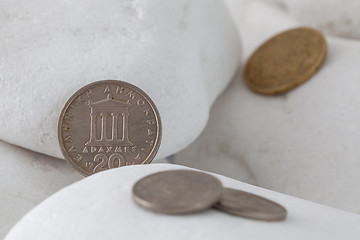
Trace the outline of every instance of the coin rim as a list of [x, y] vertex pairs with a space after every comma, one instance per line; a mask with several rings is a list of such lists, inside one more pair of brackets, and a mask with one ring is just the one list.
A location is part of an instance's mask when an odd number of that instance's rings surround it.
[[[223, 184], [219, 179], [212, 175], [201, 171], [187, 170], [168, 170], [154, 173], [141, 178], [133, 185], [132, 192], [132, 197], [136, 204], [145, 209], [155, 212], [168, 214], [173, 215], [184, 215], [203, 211], [209, 209], [215, 205], [220, 199], [223, 193]], [[213, 201], [206, 202], [208, 204], [202, 204], [205, 202], [199, 202], [190, 206], [186, 209], [174, 209], [168, 208], [164, 209], [161, 205], [153, 203], [141, 198], [135, 194], [135, 190], [136, 186], [147, 179], [160, 174], [167, 173], [171, 172], [193, 172], [209, 178], [210, 179], [214, 180], [214, 183], [218, 184], [219, 189], [218, 196], [214, 196]]]
[[258, 211], [259, 213], [264, 214], [265, 217], [257, 217], [250, 215], [247, 214], [248, 212], [242, 210], [237, 208], [231, 207], [221, 204], [221, 198], [214, 206], [214, 208], [230, 214], [243, 217], [257, 220], [270, 221], [280, 221], [286, 219], [287, 215], [287, 211], [286, 208], [279, 204], [271, 200], [255, 194], [248, 192], [236, 189], [224, 187], [223, 191], [223, 195], [225, 195], [227, 190], [228, 191], [234, 191], [239, 192], [242, 194], [250, 195], [251, 197], [255, 197], [262, 200], [267, 202], [283, 210], [283, 212], [284, 213], [271, 215], [271, 213], [264, 212]]
[[67, 101], [62, 109], [62, 110], [58, 119], [58, 140], [62, 154], [65, 158], [68, 163], [69, 163], [84, 176], [89, 176], [100, 172], [90, 173], [82, 168], [72, 161], [65, 148], [62, 139], [62, 132], [61, 127], [63, 123], [63, 120], [65, 113], [73, 101], [81, 94], [85, 91], [97, 85], [105, 83], [112, 84], [121, 84], [128, 85], [140, 94], [144, 98], [150, 103], [150, 106], [155, 113], [156, 123], [158, 128], [156, 142], [154, 143], [154, 147], [145, 160], [140, 164], [146, 164], [151, 163], [158, 151], [160, 147], [162, 135], [162, 126], [161, 122], [160, 115], [154, 103], [150, 97], [142, 90], [136, 86], [130, 83], [124, 81], [118, 80], [99, 80], [86, 85], [75, 92], [71, 96]]
[[[255, 51], [249, 58], [246, 64], [244, 72], [243, 77], [247, 86], [253, 91], [261, 94], [268, 95], [276, 95], [285, 93], [297, 87], [302, 84], [308, 80], [314, 75], [315, 75], [324, 62], [325, 61], [328, 49], [326, 39], [323, 34], [319, 31], [313, 28], [307, 27], [299, 27], [297, 28], [293, 28], [282, 32], [270, 38], [260, 45]], [[263, 48], [273, 40], [279, 36], [294, 31], [298, 31], [303, 30], [316, 34], [322, 40], [323, 44], [323, 48], [315, 62], [309, 69], [306, 73], [302, 75], [297, 81], [289, 83], [287, 82], [279, 86], [271, 88], [261, 88], [253, 84], [247, 76], [249, 72], [250, 63], [254, 56], [260, 52], [261, 52]]]

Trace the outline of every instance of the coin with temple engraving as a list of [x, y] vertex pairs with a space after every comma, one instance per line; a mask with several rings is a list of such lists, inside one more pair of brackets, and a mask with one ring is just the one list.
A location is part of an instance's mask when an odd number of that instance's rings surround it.
[[327, 51], [327, 45], [324, 36], [318, 31], [314, 29], [305, 27], [288, 30], [273, 37], [260, 46], [249, 59], [244, 70], [244, 78], [249, 88], [258, 93], [269, 95], [281, 94], [290, 90], [303, 83], [316, 73], [324, 61]]
[[278, 204], [272, 201], [262, 197], [246, 192], [234, 189], [228, 188], [224, 188], [222, 196], [218, 203], [214, 206], [215, 208], [234, 215], [255, 219], [259, 220], [272, 221], [278, 221], [286, 219], [287, 212], [285, 208]]
[[220, 181], [211, 175], [197, 171], [185, 170], [171, 170], [152, 174], [141, 179], [133, 186], [133, 198], [135, 202], [146, 209], [158, 212], [170, 214], [186, 214], [205, 210], [211, 207], [220, 199], [222, 192], [222, 185]]
[[105, 80], [92, 83], [82, 88], [72, 95], [65, 105], [60, 115], [58, 125], [58, 137], [62, 153], [69, 163], [85, 176], [105, 170], [128, 165], [150, 163], [156, 154], [159, 148], [161, 139], [161, 123], [159, 114], [153, 102], [147, 94], [137, 87], [133, 85], [122, 81], [114, 80]]

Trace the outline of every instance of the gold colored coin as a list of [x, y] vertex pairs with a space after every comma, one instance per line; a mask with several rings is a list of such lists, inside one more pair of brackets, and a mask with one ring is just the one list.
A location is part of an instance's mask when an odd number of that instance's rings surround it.
[[324, 36], [318, 31], [311, 28], [302, 27], [289, 30], [279, 34], [273, 37], [260, 46], [249, 59], [246, 65], [244, 73], [244, 78], [249, 88], [258, 93], [272, 95], [284, 93], [298, 86], [303, 83], [316, 73], [322, 64], [326, 56], [327, 50], [327, 45]]

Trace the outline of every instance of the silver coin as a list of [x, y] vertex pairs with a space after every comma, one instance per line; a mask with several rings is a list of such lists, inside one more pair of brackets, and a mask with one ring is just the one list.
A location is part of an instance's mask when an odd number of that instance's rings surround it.
[[117, 80], [104, 80], [92, 83], [82, 88], [72, 95], [64, 107], [59, 118], [58, 129], [58, 137], [61, 150], [64, 156], [71, 165], [81, 173], [86, 176], [102, 171], [113, 168], [137, 164], [146, 164], [150, 163], [156, 154], [159, 148], [161, 140], [161, 125], [160, 116], [154, 103], [146, 93], [137, 87], [129, 83]]
[[218, 203], [214, 206], [215, 208], [234, 215], [255, 219], [259, 220], [272, 221], [276, 221], [285, 220], [287, 213], [286, 209], [282, 206], [272, 201], [262, 197], [246, 192], [229, 188], [224, 188], [222, 196]]
[[157, 173], [144, 177], [135, 184], [133, 188], [133, 198], [137, 204], [147, 209], [158, 212], [170, 214], [186, 214], [201, 211], [210, 208], [219, 201], [223, 190], [221, 182], [216, 178], [208, 174], [196, 171], [186, 170], [172, 170]]

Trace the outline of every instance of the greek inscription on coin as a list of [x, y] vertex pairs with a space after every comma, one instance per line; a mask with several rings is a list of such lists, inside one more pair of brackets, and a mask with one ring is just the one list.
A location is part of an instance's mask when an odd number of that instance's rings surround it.
[[270, 95], [285, 93], [303, 83], [316, 73], [324, 61], [327, 51], [327, 45], [324, 36], [318, 31], [314, 29], [302, 27], [286, 31], [275, 36], [267, 41], [258, 48], [249, 59], [244, 70], [244, 78], [249, 88], [258, 93]]
[[90, 175], [97, 172], [113, 168], [129, 165], [150, 163], [156, 154], [159, 148], [161, 139], [161, 123], [159, 114], [154, 104], [148, 95], [134, 85], [122, 81], [114, 80], [105, 80], [92, 83], [82, 88], [73, 95], [65, 105], [61, 113], [58, 124], [58, 136], [61, 150], [68, 162], [84, 175]]

